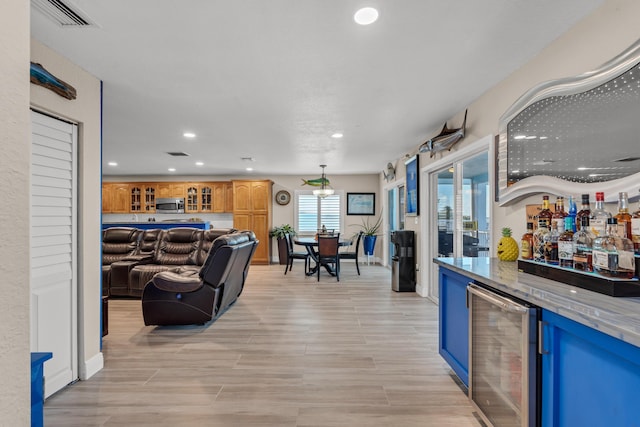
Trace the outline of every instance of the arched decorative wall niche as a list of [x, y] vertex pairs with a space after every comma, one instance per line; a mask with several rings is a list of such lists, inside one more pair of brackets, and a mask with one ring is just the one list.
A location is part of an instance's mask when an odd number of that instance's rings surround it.
[[640, 39], [627, 50], [598, 69], [576, 76], [541, 83], [527, 92], [512, 105], [500, 119], [497, 140], [497, 174], [496, 199], [502, 206], [532, 194], [544, 192], [561, 195], [589, 193], [603, 190], [607, 201], [617, 201], [618, 191], [627, 191], [631, 197], [636, 196], [640, 187]]

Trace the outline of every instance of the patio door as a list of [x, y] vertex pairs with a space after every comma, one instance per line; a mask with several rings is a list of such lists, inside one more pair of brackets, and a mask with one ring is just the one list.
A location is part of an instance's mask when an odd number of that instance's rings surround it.
[[387, 244], [387, 248], [386, 265], [391, 267], [392, 263], [391, 259], [394, 254], [394, 246], [391, 240], [391, 232], [397, 230], [404, 230], [404, 201], [405, 193], [404, 195], [405, 188], [403, 184], [389, 189], [387, 193], [387, 199], [388, 213], [387, 218], [388, 222], [386, 238]]
[[[429, 195], [428, 202], [429, 219], [427, 227], [428, 234], [435, 237], [429, 240], [428, 257], [475, 257], [490, 256], [490, 229], [490, 212], [492, 203], [489, 174], [489, 151], [476, 151], [448, 163], [441, 163], [427, 173]], [[439, 300], [438, 287], [438, 269], [434, 264], [425, 260], [428, 270], [428, 296], [435, 301]]]

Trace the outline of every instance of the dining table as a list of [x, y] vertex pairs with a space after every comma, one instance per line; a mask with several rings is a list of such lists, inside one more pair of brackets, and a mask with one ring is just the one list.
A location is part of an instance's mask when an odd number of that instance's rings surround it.
[[[317, 238], [311, 237], [299, 237], [294, 239], [294, 244], [300, 245], [305, 247], [311, 259], [316, 263], [315, 267], [308, 269], [310, 270], [305, 274], [309, 276], [316, 274], [318, 267], [317, 249], [318, 243]], [[331, 265], [327, 263], [323, 263], [322, 265], [327, 271], [327, 272], [333, 276], [335, 276], [335, 272], [331, 266]], [[352, 241], [347, 239], [339, 239], [339, 246], [342, 247], [348, 246], [352, 244]]]

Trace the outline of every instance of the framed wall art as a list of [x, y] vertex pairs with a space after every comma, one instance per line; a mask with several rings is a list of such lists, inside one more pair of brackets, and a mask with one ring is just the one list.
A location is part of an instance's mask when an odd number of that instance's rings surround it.
[[415, 216], [419, 215], [419, 156], [417, 154], [405, 161], [406, 177], [406, 199], [405, 203], [407, 216]]
[[347, 215], [375, 215], [375, 193], [347, 193]]

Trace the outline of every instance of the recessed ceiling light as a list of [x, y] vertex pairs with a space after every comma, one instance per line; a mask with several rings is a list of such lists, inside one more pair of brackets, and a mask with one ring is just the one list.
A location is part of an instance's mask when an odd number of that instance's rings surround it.
[[525, 135], [517, 135], [513, 137], [515, 138], [513, 139], [517, 140], [526, 139], [527, 136]]
[[168, 168], [168, 171], [170, 172], [174, 172], [177, 170], [174, 168]]
[[199, 161], [194, 164], [197, 166], [203, 166], [204, 164], [203, 162]]
[[375, 8], [369, 7], [364, 8], [360, 9], [354, 14], [354, 18], [355, 22], [361, 25], [368, 25], [374, 23], [378, 18], [378, 12]]
[[246, 171], [253, 171], [253, 168], [252, 167], [248, 167], [247, 166]]
[[110, 161], [112, 162], [108, 162], [109, 167], [110, 166], [114, 166], [112, 167], [118, 166], [118, 163], [116, 162]]
[[343, 136], [343, 134], [339, 132], [337, 132], [333, 134], [332, 133], [331, 137], [337, 139], [342, 138]]
[[185, 138], [195, 138], [196, 136], [196, 134], [191, 132], [184, 132], [183, 135]]

